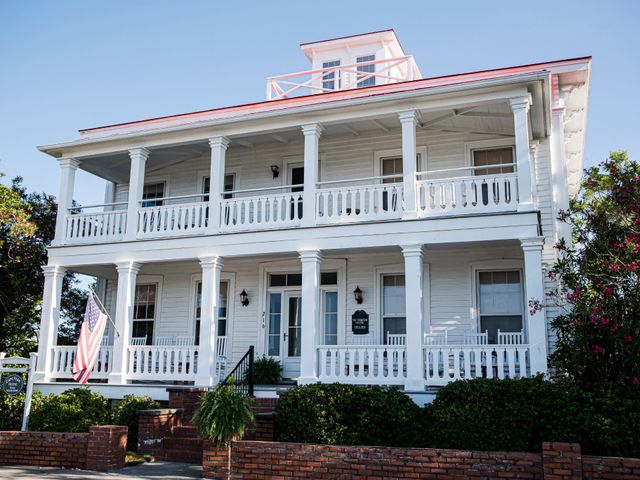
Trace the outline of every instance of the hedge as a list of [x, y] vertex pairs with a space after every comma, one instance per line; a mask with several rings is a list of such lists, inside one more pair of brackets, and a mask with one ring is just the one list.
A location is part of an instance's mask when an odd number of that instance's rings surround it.
[[91, 426], [109, 424], [112, 419], [109, 400], [101, 394], [92, 392], [87, 388], [73, 388], [57, 395], [52, 394], [42, 398], [31, 412], [29, 424], [30, 430], [37, 431], [68, 432], [88, 432]]
[[515, 380], [481, 379], [453, 382], [440, 389], [433, 403], [420, 409], [400, 390], [334, 384], [297, 387], [281, 397], [276, 408], [276, 439], [281, 441], [351, 445], [405, 446], [496, 451], [540, 451], [543, 441], [580, 443], [585, 454], [640, 457], [640, 387], [602, 386], [586, 391], [570, 383], [545, 381], [542, 377]]
[[412, 446], [416, 441], [416, 433], [415, 426], [419, 419], [420, 409], [409, 397], [395, 388], [389, 389], [378, 387], [364, 388], [352, 385], [334, 384], [316, 384], [294, 388], [279, 398], [275, 413], [275, 435], [277, 441], [351, 445]]

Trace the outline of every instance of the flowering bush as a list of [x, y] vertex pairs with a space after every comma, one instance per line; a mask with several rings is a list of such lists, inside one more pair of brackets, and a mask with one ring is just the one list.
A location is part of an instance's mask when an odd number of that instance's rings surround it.
[[574, 244], [570, 246], [561, 240], [558, 245], [561, 257], [549, 274], [560, 286], [550, 294], [565, 311], [551, 323], [557, 335], [557, 344], [550, 360], [558, 373], [582, 383], [591, 384], [607, 381], [622, 384], [640, 385], [640, 166], [623, 152], [613, 152], [607, 161], [588, 170], [579, 195], [571, 203], [569, 211], [561, 212], [560, 219], [571, 225]]

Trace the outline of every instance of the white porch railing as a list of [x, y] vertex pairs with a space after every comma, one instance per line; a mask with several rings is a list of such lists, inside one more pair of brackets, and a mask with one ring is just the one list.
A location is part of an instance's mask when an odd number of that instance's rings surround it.
[[[412, 55], [350, 64], [299, 72], [267, 78], [267, 100], [275, 100], [297, 96], [329, 92], [339, 90], [346, 90], [355, 88], [401, 82], [420, 78], [420, 73]], [[362, 71], [371, 68], [373, 65], [373, 72]]]
[[[287, 192], [229, 198], [221, 200], [221, 210], [220, 227], [221, 231], [265, 229], [299, 225], [303, 215], [303, 192]], [[259, 190], [274, 190], [270, 189], [256, 189], [249, 192], [255, 192]], [[250, 191], [237, 191], [233, 193], [245, 193]], [[276, 187], [279, 189], [291, 187]]]
[[509, 211], [515, 211], [517, 207], [517, 173], [512, 173], [503, 174], [476, 176], [468, 176], [453, 178], [426, 180], [417, 180], [416, 189], [418, 212], [419, 216], [426, 217], [436, 215], [456, 215], [474, 213]]
[[82, 210], [100, 207], [107, 209], [122, 205], [121, 203], [112, 203], [114, 204], [94, 205], [71, 208], [66, 216], [65, 235], [65, 241], [71, 243], [79, 243], [99, 241], [114, 241], [121, 240], [126, 232], [127, 216], [127, 210], [118, 210], [91, 212], [84, 212]]
[[406, 373], [406, 350], [404, 346], [391, 346], [381, 345], [359, 346], [354, 345], [332, 346], [325, 345], [317, 347], [318, 357], [318, 372], [320, 381], [326, 383], [340, 383], [385, 385], [404, 384]]
[[132, 380], [192, 381], [196, 378], [198, 346], [127, 346], [127, 361], [126, 378]]
[[320, 188], [316, 193], [317, 224], [325, 224], [374, 220], [395, 219], [402, 218], [403, 188], [401, 183], [388, 183], [384, 184], [354, 185], [350, 186], [337, 186], [329, 188]]
[[137, 234], [139, 238], [160, 237], [165, 237], [203, 233], [207, 225], [208, 209], [208, 203], [203, 201], [175, 204], [166, 204], [168, 202], [197, 198], [202, 198], [201, 194], [162, 198], [151, 200], [157, 202], [161, 201], [165, 204], [159, 206], [142, 207], [138, 208], [138, 229]]
[[[69, 379], [72, 377], [73, 363], [77, 348], [77, 346], [52, 346], [50, 353], [53, 359], [52, 364], [52, 371], [49, 373], [52, 379]], [[112, 358], [112, 346], [101, 346], [99, 350], [98, 355], [91, 374], [90, 379], [106, 379], [111, 370]]]
[[424, 377], [428, 385], [444, 385], [454, 380], [480, 378], [521, 378], [529, 376], [529, 350], [528, 345], [424, 345], [423, 350]]

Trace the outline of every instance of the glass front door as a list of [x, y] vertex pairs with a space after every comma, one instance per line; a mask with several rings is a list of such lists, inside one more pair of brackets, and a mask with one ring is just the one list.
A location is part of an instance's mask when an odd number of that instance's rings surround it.
[[301, 334], [301, 309], [302, 305], [300, 291], [281, 291], [277, 292], [271, 291], [268, 295], [268, 343], [267, 348], [269, 356], [275, 357], [279, 359], [283, 368], [283, 378], [295, 378], [299, 376], [300, 368]]

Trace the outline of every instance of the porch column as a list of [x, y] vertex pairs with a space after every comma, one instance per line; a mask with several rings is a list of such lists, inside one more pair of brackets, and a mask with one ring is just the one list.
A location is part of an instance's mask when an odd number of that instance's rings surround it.
[[542, 249], [544, 241], [543, 236], [527, 239], [522, 239], [521, 243], [524, 255], [524, 268], [525, 304], [527, 319], [527, 330], [530, 353], [530, 360], [531, 374], [547, 373], [547, 330], [544, 310], [532, 313], [528, 305], [530, 300], [538, 300], [544, 303], [545, 298], [542, 265]]
[[230, 143], [227, 137], [220, 136], [209, 139], [211, 150], [209, 201], [208, 209], [209, 215], [207, 226], [207, 233], [213, 234], [219, 232], [220, 228], [220, 206], [224, 184], [226, 155], [226, 151]]
[[299, 252], [302, 265], [302, 296], [301, 343], [300, 374], [297, 383], [303, 385], [317, 382], [316, 348], [318, 327], [320, 319], [320, 266], [323, 258], [320, 250], [304, 250]]
[[51, 349], [57, 342], [60, 313], [60, 306], [62, 287], [65, 270], [63, 267], [56, 265], [49, 265], [42, 267], [44, 275], [44, 286], [40, 328], [38, 343], [38, 359], [36, 373], [38, 380], [49, 382], [53, 364], [53, 359]]
[[59, 160], [60, 174], [60, 179], [58, 201], [58, 207], [56, 219], [55, 238], [55, 244], [61, 244], [65, 242], [66, 223], [69, 210], [72, 206], [75, 182], [75, 175], [80, 162], [73, 158], [62, 158]]
[[416, 195], [416, 161], [417, 157], [416, 142], [416, 127], [418, 118], [416, 110], [412, 110], [399, 113], [399, 117], [402, 129], [402, 147], [403, 169], [403, 211], [402, 218], [417, 218]]
[[528, 97], [521, 97], [510, 100], [512, 110], [514, 119], [515, 143], [515, 150], [517, 170], [518, 198], [519, 199], [518, 210], [530, 210], [534, 208], [533, 199], [533, 168], [530, 156], [529, 115], [530, 101]]
[[323, 129], [320, 124], [316, 123], [301, 126], [304, 137], [304, 180], [303, 203], [303, 217], [301, 222], [302, 226], [314, 226], [316, 221], [316, 208], [315, 201], [318, 178], [319, 166], [319, 140]]
[[423, 332], [423, 245], [407, 245], [402, 247], [405, 266], [406, 325], [406, 348], [407, 376], [405, 380], [405, 391], [423, 391], [425, 386], [423, 371], [423, 356], [422, 352]]
[[122, 384], [126, 384], [128, 348], [130, 342], [131, 332], [131, 325], [133, 317], [133, 309], [135, 298], [136, 280], [141, 264], [131, 261], [117, 263], [118, 280], [115, 319], [116, 326], [118, 331], [114, 335], [112, 366], [108, 379], [108, 383]]
[[200, 262], [202, 269], [202, 287], [199, 346], [198, 351], [198, 370], [195, 385], [200, 386], [213, 386], [218, 383], [216, 367], [217, 355], [217, 333], [218, 305], [220, 282], [220, 277], [223, 261], [222, 257], [213, 256], [209, 257], [201, 257]]
[[146, 161], [150, 153], [146, 148], [141, 147], [129, 150], [129, 155], [131, 160], [130, 175], [128, 190], [127, 224], [124, 240], [135, 240], [137, 236], [138, 220], [138, 212], [142, 198], [144, 183]]
[[571, 241], [571, 230], [568, 224], [557, 219], [559, 218], [560, 210], [566, 211], [569, 207], [568, 183], [568, 176], [565, 155], [565, 144], [564, 127], [565, 111], [564, 102], [559, 98], [552, 110], [552, 133], [550, 141], [551, 145], [551, 171], [553, 200], [553, 215], [556, 231], [556, 242], [563, 238], [569, 245]]

